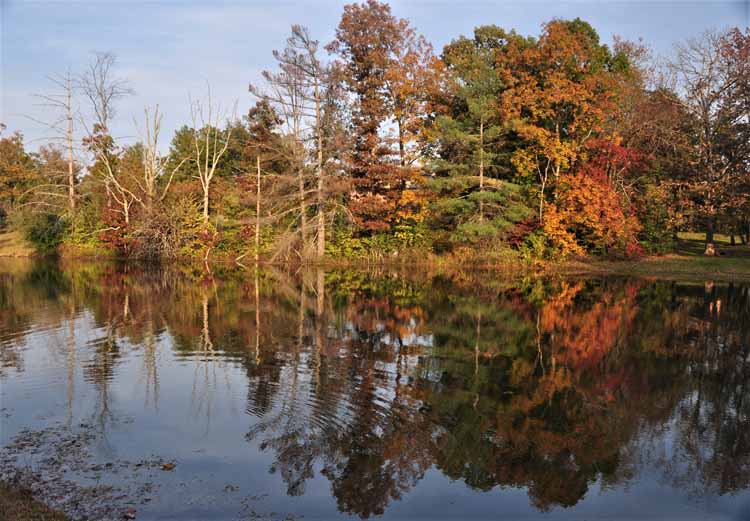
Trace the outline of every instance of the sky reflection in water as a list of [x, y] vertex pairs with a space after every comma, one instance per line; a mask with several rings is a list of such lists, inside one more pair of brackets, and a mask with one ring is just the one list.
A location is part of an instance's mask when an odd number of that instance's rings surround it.
[[[101, 462], [159, 457], [179, 463], [174, 472], [159, 474], [154, 500], [139, 508], [139, 519], [281, 519], [290, 514], [309, 519], [357, 518], [412, 519], [750, 519], [750, 286], [743, 284], [681, 283], [627, 279], [504, 278], [488, 273], [402, 274], [390, 272], [249, 270], [208, 279], [195, 272], [80, 263], [67, 265], [5, 261], [0, 264], [0, 384], [2, 388], [1, 445], [8, 445], [20, 431], [62, 424], [75, 431], [82, 423], [94, 430], [93, 458]], [[117, 485], [118, 475], [104, 475], [103, 480]]]

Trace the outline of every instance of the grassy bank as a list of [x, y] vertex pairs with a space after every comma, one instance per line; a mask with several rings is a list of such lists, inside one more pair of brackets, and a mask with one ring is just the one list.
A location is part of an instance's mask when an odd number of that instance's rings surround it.
[[0, 232], [0, 257], [30, 257], [34, 256], [35, 252], [34, 248], [26, 241], [18, 231], [6, 231], [4, 232]]
[[731, 247], [729, 236], [717, 235], [714, 241], [721, 255], [714, 257], [707, 257], [703, 255], [705, 243], [704, 235], [699, 233], [679, 233], [675, 253], [662, 256], [645, 258], [631, 261], [612, 261], [596, 259], [566, 262], [559, 265], [552, 265], [548, 268], [555, 273], [584, 275], [589, 274], [603, 275], [608, 274], [680, 279], [694, 279], [698, 278], [715, 280], [738, 281], [750, 281], [750, 246], [736, 245]]
[[[750, 281], [750, 245], [731, 245], [729, 236], [716, 234], [715, 243], [720, 255], [715, 257], [703, 256], [705, 236], [701, 233], [685, 232], [679, 234], [673, 253], [661, 256], [646, 257], [634, 260], [610, 260], [594, 257], [560, 262], [526, 263], [517, 255], [508, 255], [491, 257], [466, 255], [462, 256], [437, 255], [426, 252], [407, 252], [398, 256], [387, 255], [365, 259], [327, 258], [321, 267], [336, 269], [349, 268], [386, 267], [408, 269], [420, 267], [454, 272], [461, 270], [492, 270], [509, 274], [536, 272], [583, 276], [624, 275], [679, 279], [705, 279]], [[0, 257], [28, 258], [35, 255], [35, 251], [18, 232], [0, 232]], [[63, 247], [60, 252], [62, 259], [114, 260], [110, 252], [74, 249]], [[233, 256], [214, 256], [211, 260], [212, 271], [236, 267]], [[200, 258], [184, 258], [179, 263], [185, 266], [195, 265], [197, 272], [205, 269]]]
[[0, 521], [68, 521], [68, 519], [64, 514], [50, 509], [43, 504], [35, 501], [30, 491], [26, 489], [20, 488], [8, 483], [0, 482]]

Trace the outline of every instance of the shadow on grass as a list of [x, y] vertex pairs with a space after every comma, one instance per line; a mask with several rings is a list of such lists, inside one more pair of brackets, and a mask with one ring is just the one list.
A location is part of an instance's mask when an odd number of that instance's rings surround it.
[[655, 256], [632, 260], [609, 260], [593, 258], [567, 262], [557, 265], [552, 265], [550, 271], [568, 275], [593, 276], [622, 275], [673, 280], [694, 281], [750, 281], [750, 247], [746, 245], [732, 246], [720, 240], [716, 245], [720, 255], [713, 257], [704, 256], [705, 243], [702, 234], [693, 234], [700, 237], [686, 237], [681, 233], [674, 253], [662, 256]]
[[[686, 239], [682, 238], [677, 241], [675, 252], [677, 255], [691, 257], [699, 257], [704, 258], [703, 254], [705, 249], [705, 241], [702, 239]], [[730, 258], [750, 258], [750, 247], [746, 245], [737, 244], [733, 246], [728, 242], [720, 241], [715, 243], [716, 248], [719, 253], [719, 258], [725, 257]]]

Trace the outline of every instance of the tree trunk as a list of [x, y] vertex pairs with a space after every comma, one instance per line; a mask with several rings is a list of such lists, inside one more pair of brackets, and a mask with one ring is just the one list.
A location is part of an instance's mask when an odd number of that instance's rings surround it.
[[715, 217], [712, 215], [707, 218], [706, 225], [705, 244], [705, 248], [704, 255], [712, 256], [716, 255], [714, 244], [714, 239]]
[[397, 120], [398, 130], [398, 139], [399, 149], [400, 165], [401, 167], [405, 166], [405, 148], [401, 120]]
[[541, 187], [539, 198], [539, 222], [541, 226], [543, 223], [544, 199], [544, 194], [546, 186], [546, 173], [544, 178], [542, 178]]
[[322, 258], [325, 254], [326, 233], [323, 194], [323, 190], [324, 186], [322, 172], [319, 174], [318, 185], [318, 206], [317, 217], [318, 221], [317, 226], [317, 257]]
[[325, 274], [319, 267], [316, 272], [316, 296], [315, 319], [315, 333], [316, 337], [315, 344], [315, 380], [316, 386], [320, 383], [321, 354], [324, 348], [325, 336], [323, 333], [323, 323], [325, 307]]
[[307, 249], [307, 220], [305, 204], [304, 187], [304, 174], [303, 169], [300, 169], [298, 178], [299, 180], [299, 197], [301, 221], [301, 227], [302, 249], [303, 252]]
[[256, 212], [255, 235], [255, 259], [256, 267], [259, 260], [260, 232], [260, 210], [261, 188], [261, 178], [260, 157], [257, 155], [257, 174], [256, 185], [257, 183], [256, 192]]
[[204, 227], [208, 229], [209, 219], [209, 186], [207, 182], [204, 187], [203, 208], [203, 219]]
[[[480, 190], [480, 194], [484, 192], [484, 127], [484, 123], [483, 118], [480, 122], [480, 136], [479, 140], [480, 152], [479, 176]], [[479, 221], [482, 222], [483, 220], [483, 201], [480, 195], [479, 209]]]
[[315, 86], [316, 122], [317, 142], [317, 174], [318, 178], [317, 195], [317, 217], [318, 221], [317, 226], [317, 256], [319, 260], [324, 256], [325, 252], [326, 231], [325, 226], [324, 191], [323, 152], [323, 143], [319, 88], [316, 79]]
[[67, 129], [66, 133], [68, 158], [67, 157], [68, 175], [68, 195], [71, 214], [75, 211], [75, 183], [74, 166], [73, 143], [73, 118], [71, 101], [72, 89], [69, 75], [67, 81], [66, 110], [67, 108]]

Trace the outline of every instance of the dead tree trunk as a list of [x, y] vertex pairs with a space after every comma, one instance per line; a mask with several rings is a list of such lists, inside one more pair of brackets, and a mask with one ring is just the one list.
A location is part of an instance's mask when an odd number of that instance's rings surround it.
[[319, 83], [316, 76], [314, 87], [315, 108], [317, 143], [317, 256], [319, 259], [323, 257], [325, 253], [326, 230], [325, 225], [324, 193], [323, 149], [323, 135], [321, 111], [321, 103]]
[[68, 177], [68, 192], [69, 208], [72, 215], [75, 211], [76, 202], [75, 193], [75, 170], [74, 166], [73, 133], [72, 89], [72, 80], [69, 73], [65, 79], [65, 85], [66, 99], [65, 104], [67, 125], [66, 130], [67, 163]]
[[[229, 147], [233, 129], [234, 111], [230, 114], [222, 114], [221, 107], [214, 107], [211, 96], [210, 86], [208, 92], [206, 111], [200, 102], [191, 103], [191, 113], [193, 124], [193, 139], [195, 151], [195, 158], [198, 178], [201, 184], [203, 195], [203, 221], [204, 229], [208, 229], [210, 213], [210, 199], [211, 185], [221, 159]], [[229, 122], [224, 131], [219, 127], [224, 116], [228, 116]]]
[[257, 156], [256, 160], [257, 166], [256, 191], [256, 211], [255, 234], [255, 253], [254, 257], [256, 265], [259, 261], [260, 235], [260, 218], [261, 184], [261, 179], [260, 156]]

